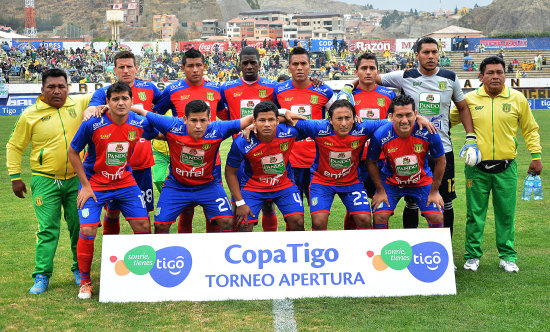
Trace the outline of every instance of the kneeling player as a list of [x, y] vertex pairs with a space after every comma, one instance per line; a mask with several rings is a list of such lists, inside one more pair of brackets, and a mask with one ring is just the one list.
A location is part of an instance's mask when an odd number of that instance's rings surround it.
[[[430, 228], [443, 228], [443, 218], [442, 209], [444, 204], [438, 190], [445, 169], [446, 159], [441, 139], [438, 133], [430, 134], [426, 129], [420, 129], [416, 122], [417, 118], [414, 100], [406, 95], [401, 95], [393, 99], [388, 111], [391, 122], [378, 129], [371, 138], [367, 154], [368, 171], [377, 189], [372, 201], [374, 217], [373, 228], [382, 229], [387, 229], [389, 219], [400, 199], [405, 196], [413, 197], [427, 221]], [[382, 182], [377, 163], [381, 152], [385, 155], [386, 163], [382, 170], [382, 177], [386, 180]], [[435, 162], [433, 176], [428, 164], [428, 152]]]
[[[241, 136], [235, 138], [228, 155], [225, 174], [228, 185], [237, 207], [235, 214], [240, 231], [252, 231], [254, 225], [258, 220], [257, 215], [266, 201], [271, 200], [279, 207], [290, 230], [297, 231], [304, 231], [303, 204], [298, 189], [288, 176], [289, 160], [290, 152], [299, 133], [292, 127], [278, 122], [279, 113], [276, 105], [270, 101], [262, 101], [254, 107], [253, 113], [257, 134], [251, 133], [249, 142]], [[244, 159], [244, 175], [240, 185], [237, 177], [237, 172]]]
[[[70, 160], [81, 182], [81, 188], [77, 198], [80, 220], [80, 235], [77, 247], [77, 254], [82, 280], [81, 286], [78, 297], [82, 299], [90, 298], [92, 294], [90, 273], [94, 250], [94, 242], [103, 206], [110, 201], [114, 201], [119, 205], [123, 215], [129, 222], [135, 234], [141, 234], [150, 233], [150, 224], [141, 191], [133, 178], [129, 164], [134, 148], [141, 138], [150, 139], [155, 138], [158, 134], [144, 118], [129, 112], [132, 102], [132, 91], [128, 84], [123, 82], [119, 82], [110, 86], [107, 92], [107, 101], [110, 109], [99, 118], [93, 118], [82, 123], [72, 142], [68, 152]], [[88, 145], [88, 154], [83, 164], [78, 154]]]

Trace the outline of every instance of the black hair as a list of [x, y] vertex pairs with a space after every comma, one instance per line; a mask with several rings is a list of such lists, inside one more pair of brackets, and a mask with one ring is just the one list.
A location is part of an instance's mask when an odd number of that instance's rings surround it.
[[122, 92], [127, 91], [131, 99], [132, 97], [132, 92], [131, 88], [127, 83], [122, 81], [118, 81], [109, 86], [107, 90], [107, 99], [110, 100], [111, 98], [111, 94], [114, 92], [118, 93]]
[[356, 64], [355, 66], [358, 71], [360, 63], [363, 59], [366, 60], [374, 60], [377, 68], [378, 68], [378, 63], [377, 58], [375, 54], [370, 52], [366, 52], [368, 53], [364, 53], [357, 58]]
[[291, 77], [285, 74], [281, 74], [276, 80], [278, 82], [284, 82], [290, 79]]
[[480, 67], [480, 73], [483, 75], [487, 64], [501, 64], [503, 67], [504, 70], [506, 68], [505, 63], [505, 62], [501, 57], [495, 56], [490, 56], [488, 57], [487, 57], [481, 62]]
[[247, 46], [243, 48], [242, 49], [239, 56], [239, 61], [241, 61], [243, 55], [252, 55], [256, 56], [257, 59], [260, 60], [260, 56], [259, 52], [255, 47]]
[[204, 63], [204, 56], [200, 51], [193, 48], [192, 48], [187, 51], [183, 53], [182, 61], [182, 65], [185, 66], [186, 62], [186, 59], [190, 59], [201, 58], [203, 63]]
[[328, 111], [328, 114], [329, 118], [332, 118], [335, 109], [338, 108], [342, 107], [346, 107], [352, 111], [353, 117], [354, 119], [356, 116], [356, 112], [355, 108], [351, 102], [346, 99], [339, 99], [341, 100], [336, 100], [331, 106]]
[[210, 119], [210, 108], [208, 104], [202, 100], [193, 100], [188, 103], [185, 107], [185, 116], [188, 117], [193, 113], [201, 113], [207, 111], [208, 116]]
[[422, 38], [416, 42], [417, 50], [417, 51], [419, 54], [423, 44], [434, 44], [437, 46], [438, 44], [436, 40], [434, 38], [430, 37], [426, 37]]
[[133, 59], [134, 65], [134, 66], [136, 65], [136, 61], [135, 57], [133, 53], [129, 51], [120, 51], [115, 54], [114, 60], [115, 68], [116, 66], [117, 60], [122, 59]]
[[57, 68], [52, 68], [54, 69], [45, 70], [47, 71], [42, 72], [42, 87], [46, 86], [45, 85], [46, 79], [49, 77], [64, 77], [64, 78], [67, 83], [67, 76], [66, 72], [61, 69]]
[[395, 106], [401, 106], [412, 105], [412, 110], [415, 111], [415, 102], [413, 98], [408, 95], [404, 94], [401, 94], [401, 95], [394, 97], [391, 102], [390, 106], [388, 110], [388, 114], [393, 114]]
[[256, 120], [259, 114], [259, 113], [272, 112], [274, 113], [277, 118], [279, 114], [278, 109], [278, 107], [271, 101], [265, 100], [267, 101], [262, 101], [255, 106], [253, 112], [253, 116]]
[[288, 60], [290, 64], [293, 55], [299, 55], [303, 54], [307, 55], [308, 63], [310, 60], [310, 55], [308, 51], [304, 48], [300, 47], [294, 47], [292, 51], [290, 52]]

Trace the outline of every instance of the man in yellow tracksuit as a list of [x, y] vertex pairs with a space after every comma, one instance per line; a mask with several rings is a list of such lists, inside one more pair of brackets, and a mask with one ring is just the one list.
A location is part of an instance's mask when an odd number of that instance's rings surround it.
[[[152, 167], [153, 178], [153, 182], [157, 189], [160, 194], [166, 178], [168, 174], [168, 169], [170, 162], [170, 157], [168, 145], [167, 141], [161, 140], [152, 140], [152, 147], [155, 163]], [[169, 110], [164, 114], [167, 116], [172, 116], [171, 110]]]
[[11, 178], [13, 192], [17, 197], [25, 198], [26, 187], [21, 178], [21, 163], [22, 155], [30, 141], [31, 145], [30, 163], [32, 171], [31, 186], [34, 208], [39, 224], [39, 229], [36, 233], [37, 238], [35, 260], [35, 270], [32, 274], [36, 284], [29, 290], [33, 294], [40, 294], [46, 290], [53, 272], [53, 260], [59, 239], [61, 212], [62, 207], [69, 231], [73, 256], [72, 270], [75, 276], [76, 283], [80, 286], [80, 273], [77, 261], [76, 250], [79, 234], [79, 220], [76, 203], [79, 181], [68, 158], [68, 147], [81, 123], [84, 111], [88, 105], [91, 95], [68, 97], [67, 77], [64, 71], [57, 69], [50, 69], [42, 73], [42, 93], [35, 103], [24, 110], [17, 122], [7, 144], [7, 167]]
[[[532, 158], [528, 173], [539, 174], [542, 169], [539, 127], [532, 114], [527, 100], [520, 92], [505, 86], [505, 63], [500, 57], [490, 56], [481, 63], [480, 68], [482, 87], [465, 95], [471, 113], [478, 146], [481, 153], [481, 162], [475, 166], [465, 166], [466, 186], [467, 217], [465, 246], [466, 248], [464, 269], [476, 271], [479, 265], [479, 259], [482, 255], [481, 243], [485, 224], [489, 195], [492, 191], [495, 220], [496, 240], [500, 261], [499, 266], [507, 272], [519, 272], [516, 262], [518, 254], [514, 248], [515, 232], [515, 207], [517, 187], [517, 138], [518, 127], [524, 136], [526, 144]], [[456, 108], [451, 111], [451, 122], [455, 124], [460, 122]]]

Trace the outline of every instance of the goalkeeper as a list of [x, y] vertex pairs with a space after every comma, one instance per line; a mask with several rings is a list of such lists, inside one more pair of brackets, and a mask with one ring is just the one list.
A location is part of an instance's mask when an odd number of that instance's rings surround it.
[[[465, 97], [473, 119], [474, 130], [478, 137], [482, 160], [477, 167], [473, 167], [477, 157], [473, 151], [463, 151], [467, 159], [473, 157], [472, 162], [465, 167], [467, 208], [465, 269], [476, 271], [479, 265], [479, 260], [483, 253], [481, 247], [482, 238], [488, 205], [489, 195], [492, 191], [495, 220], [496, 242], [500, 260], [500, 268], [507, 272], [518, 272], [519, 268], [516, 264], [517, 254], [514, 248], [515, 232], [515, 210], [517, 186], [517, 163], [515, 159], [517, 154], [517, 133], [520, 128], [532, 158], [528, 173], [539, 174], [542, 169], [539, 127], [532, 114], [527, 100], [520, 92], [505, 86], [505, 63], [500, 57], [490, 56], [481, 61], [480, 70], [482, 87], [469, 93]], [[453, 125], [459, 122], [458, 109], [451, 110], [451, 121]]]

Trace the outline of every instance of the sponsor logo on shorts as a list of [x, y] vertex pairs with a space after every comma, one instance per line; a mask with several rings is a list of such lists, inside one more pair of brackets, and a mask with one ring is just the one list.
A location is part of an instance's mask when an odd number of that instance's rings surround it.
[[313, 197], [312, 196], [311, 201], [312, 206], [316, 206], [318, 203], [318, 197]]
[[424, 242], [411, 246], [407, 241], [399, 240], [390, 243], [383, 247], [379, 255], [375, 255], [373, 251], [367, 251], [367, 256], [372, 259], [374, 269], [381, 272], [388, 268], [399, 271], [407, 269], [416, 279], [426, 283], [434, 282], [441, 278], [447, 269], [449, 264], [449, 255], [444, 246], [436, 242]]
[[85, 208], [81, 210], [81, 211], [83, 218], [87, 218], [89, 215], [89, 208]]

